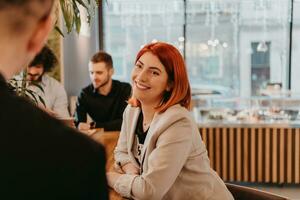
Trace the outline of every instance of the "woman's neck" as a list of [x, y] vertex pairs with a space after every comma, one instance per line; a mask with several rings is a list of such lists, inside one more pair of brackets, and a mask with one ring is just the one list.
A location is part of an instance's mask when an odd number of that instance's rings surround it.
[[156, 111], [154, 107], [155, 106], [149, 105], [141, 105], [141, 107], [143, 115], [143, 123], [148, 124], [150, 124], [153, 118]]

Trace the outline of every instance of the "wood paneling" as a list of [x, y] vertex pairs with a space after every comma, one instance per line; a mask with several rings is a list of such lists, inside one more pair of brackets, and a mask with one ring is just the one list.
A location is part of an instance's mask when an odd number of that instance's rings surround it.
[[248, 182], [271, 183], [300, 183], [300, 128], [268, 127], [221, 127], [219, 126], [215, 128], [210, 127], [208, 128], [204, 127], [200, 128], [203, 140], [207, 147], [211, 163], [211, 165], [221, 177], [225, 181], [239, 181]]

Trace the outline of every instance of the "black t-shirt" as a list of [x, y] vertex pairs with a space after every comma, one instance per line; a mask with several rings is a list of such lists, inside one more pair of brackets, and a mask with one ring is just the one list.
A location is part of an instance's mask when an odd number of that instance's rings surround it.
[[144, 142], [146, 138], [149, 128], [145, 131], [143, 129], [143, 116], [142, 112], [140, 112], [139, 117], [138, 119], [136, 128], [135, 133], [137, 135], [139, 142], [139, 144], [144, 144]]

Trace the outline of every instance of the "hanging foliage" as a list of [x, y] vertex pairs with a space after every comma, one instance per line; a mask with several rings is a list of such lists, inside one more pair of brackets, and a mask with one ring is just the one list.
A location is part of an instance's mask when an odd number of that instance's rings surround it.
[[[87, 23], [90, 23], [91, 19], [91, 14], [94, 11], [95, 7], [99, 6], [101, 0], [60, 0], [59, 2], [65, 24], [67, 31], [67, 33], [71, 33], [74, 28], [78, 34], [79, 33], [81, 28], [81, 16], [79, 6], [82, 6], [86, 12], [86, 19]], [[56, 29], [62, 36], [62, 30], [61, 32], [57, 26], [56, 25]]]

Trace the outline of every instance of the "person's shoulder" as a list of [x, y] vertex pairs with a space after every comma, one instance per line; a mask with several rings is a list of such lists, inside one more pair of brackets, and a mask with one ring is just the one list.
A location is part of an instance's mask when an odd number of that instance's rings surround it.
[[48, 74], [44, 74], [42, 77], [42, 82], [46, 85], [57, 85], [55, 86], [60, 85], [58, 86], [62, 85], [60, 82], [53, 77], [52, 77], [49, 75]]
[[168, 108], [165, 112], [158, 114], [158, 118], [164, 123], [169, 124], [174, 124], [175, 122], [184, 121], [191, 123], [192, 123], [193, 120], [192, 119], [191, 113], [184, 107], [179, 104], [176, 104]]
[[[30, 124], [30, 128], [34, 130], [39, 127], [40, 128], [44, 126], [44, 124], [47, 124], [50, 118], [49, 123], [52, 123], [51, 117], [27, 99], [23, 97], [21, 97], [14, 95], [5, 95], [4, 100], [1, 104], [0, 107], [1, 111], [6, 112], [6, 110], [9, 111], [6, 115], [6, 116], [5, 120], [9, 122], [11, 120], [18, 121], [20, 124], [20, 126], [25, 125], [25, 127], [29, 127], [28, 124]], [[25, 128], [24, 131], [26, 131]]]
[[190, 116], [190, 112], [184, 107], [179, 104], [177, 104], [170, 106], [164, 113], [163, 111], [163, 115], [169, 115], [171, 116], [175, 114], [181, 117], [188, 117]]
[[44, 74], [42, 77], [43, 82], [44, 80], [53, 82], [57, 83], [61, 83], [53, 77], [47, 74]]
[[140, 110], [140, 107], [133, 106], [130, 104], [128, 104], [125, 109], [124, 111], [125, 115], [132, 115], [137, 112], [140, 112], [141, 108]]
[[90, 84], [86, 86], [81, 89], [80, 94], [91, 94], [92, 93], [94, 89], [92, 84]]
[[63, 84], [53, 77], [50, 76], [46, 74], [44, 74], [43, 77], [43, 82], [47, 85], [51, 85], [53, 89], [61, 89], [65, 90]]
[[[21, 132], [25, 134], [30, 132], [31, 136], [43, 135], [43, 138], [50, 143], [54, 142], [58, 140], [67, 144], [76, 144], [80, 146], [90, 147], [91, 149], [88, 151], [103, 151], [102, 146], [93, 141], [86, 136], [79, 132], [74, 129], [70, 128], [63, 124], [63, 122], [49, 115], [27, 100], [23, 98], [17, 96], [11, 95], [6, 95], [6, 103], [2, 104], [0, 107], [4, 107], [3, 109], [9, 110], [4, 121], [11, 123], [12, 120], [18, 124]], [[14, 130], [18, 130], [17, 126]]]
[[17, 111], [21, 109], [29, 109], [29, 110], [33, 108], [33, 110], [37, 107], [30, 102], [29, 103], [29, 99], [27, 99], [24, 97], [17, 96], [16, 94], [7, 92], [1, 97], [1, 107], [3, 107], [3, 109], [10, 109], [12, 113], [13, 112], [16, 110]]
[[113, 80], [113, 82], [116, 86], [117, 85], [122, 88], [131, 88], [131, 85], [129, 83], [120, 81], [118, 80]]

